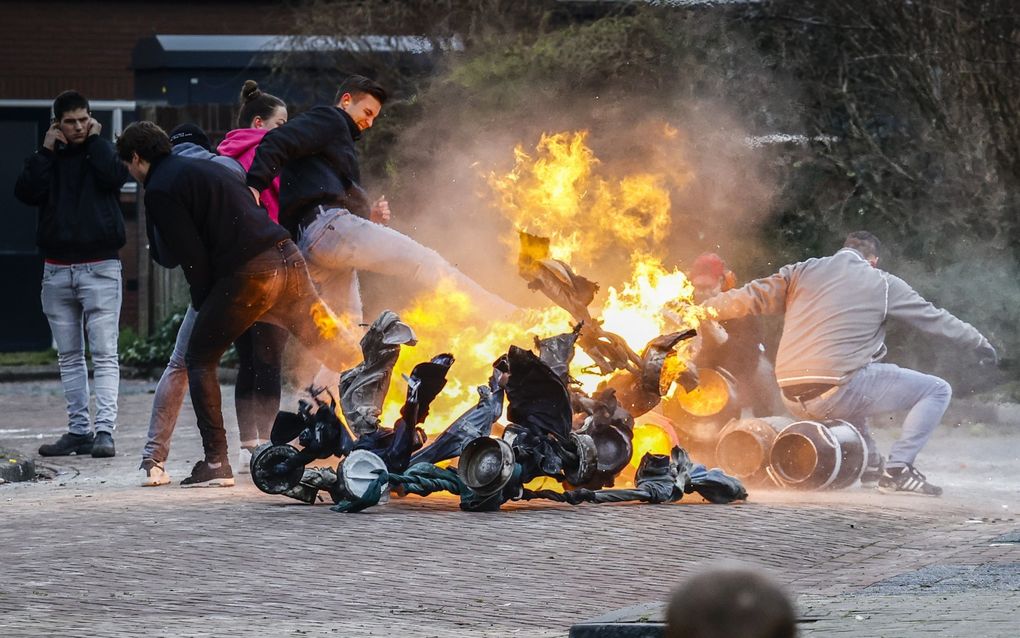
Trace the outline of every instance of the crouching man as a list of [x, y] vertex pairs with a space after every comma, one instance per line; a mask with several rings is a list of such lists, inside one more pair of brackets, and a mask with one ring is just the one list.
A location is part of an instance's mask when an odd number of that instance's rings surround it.
[[185, 356], [190, 389], [205, 454], [181, 486], [232, 486], [233, 475], [227, 459], [227, 448], [216, 369], [219, 360], [230, 344], [256, 321], [269, 321], [286, 328], [331, 368], [344, 370], [360, 360], [359, 338], [347, 322], [335, 316], [319, 298], [308, 277], [304, 261], [288, 232], [273, 222], [253, 200], [245, 185], [227, 169], [211, 162], [171, 155], [171, 144], [165, 132], [151, 121], [130, 124], [117, 140], [117, 153], [134, 178], [144, 184], [149, 244], [159, 244], [173, 254], [160, 257], [181, 266], [189, 284], [192, 303], [197, 313]]
[[[936, 496], [943, 492], [914, 467], [914, 460], [941, 421], [951, 398], [951, 386], [938, 377], [878, 362], [885, 354], [885, 335], [887, 319], [900, 319], [923, 331], [973, 349], [983, 362], [994, 365], [997, 354], [987, 339], [972, 326], [928, 302], [901, 279], [877, 268], [881, 245], [877, 237], [863, 230], [849, 234], [842, 249], [833, 255], [784, 266], [778, 273], [708, 299], [704, 305], [717, 308], [719, 320], [762, 314], [786, 314], [775, 367], [785, 406], [798, 418], [843, 419], [858, 427], [867, 440], [870, 452], [867, 473], [876, 477], [879, 489], [885, 492], [908, 492]], [[901, 436], [892, 446], [885, 468], [865, 423], [868, 416], [906, 410]]]

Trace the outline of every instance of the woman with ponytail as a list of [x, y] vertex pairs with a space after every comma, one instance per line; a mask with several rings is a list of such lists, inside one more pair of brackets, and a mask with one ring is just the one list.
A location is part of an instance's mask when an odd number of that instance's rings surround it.
[[[218, 154], [236, 159], [246, 170], [250, 167], [257, 148], [263, 137], [271, 130], [287, 122], [288, 116], [286, 105], [282, 100], [261, 90], [254, 80], [246, 80], [242, 88], [240, 98], [241, 106], [237, 121], [237, 128], [229, 132], [217, 148]], [[261, 200], [269, 215], [274, 221], [278, 221], [279, 211], [279, 177], [276, 177], [268, 188], [261, 192]]]
[[[252, 450], [261, 442], [267, 441], [280, 405], [283, 351], [289, 334], [287, 330], [273, 324], [256, 322], [234, 342], [239, 358], [238, 378], [235, 387], [235, 401], [241, 449], [238, 470], [243, 473], [248, 471]], [[247, 170], [251, 165], [256, 149], [267, 132], [286, 123], [288, 116], [286, 105], [282, 100], [261, 90], [254, 80], [246, 80], [242, 88], [237, 128], [229, 132], [216, 149], [221, 155], [235, 159]], [[262, 204], [271, 219], [279, 221], [279, 176], [260, 194]]]

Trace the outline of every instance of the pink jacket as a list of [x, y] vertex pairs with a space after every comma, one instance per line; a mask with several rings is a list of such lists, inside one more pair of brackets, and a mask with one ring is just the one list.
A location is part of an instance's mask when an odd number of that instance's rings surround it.
[[[217, 148], [220, 155], [226, 156], [236, 159], [247, 171], [252, 163], [258, 146], [262, 139], [268, 131], [264, 129], [244, 128], [229, 131], [224, 139]], [[270, 187], [260, 192], [261, 200], [270, 217], [274, 222], [278, 222], [279, 214], [279, 199], [280, 179], [278, 175], [272, 181]]]

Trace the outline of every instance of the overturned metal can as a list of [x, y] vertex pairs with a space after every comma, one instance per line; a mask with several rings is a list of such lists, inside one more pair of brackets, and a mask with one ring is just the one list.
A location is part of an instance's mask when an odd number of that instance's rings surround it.
[[725, 472], [732, 475], [749, 484], [762, 484], [770, 482], [768, 471], [772, 449], [779, 432], [794, 421], [790, 418], [782, 417], [765, 417], [763, 418], [735, 419], [729, 422], [720, 433], [715, 456], [719, 467]]
[[588, 483], [595, 475], [597, 468], [597, 449], [596, 444], [592, 437], [587, 434], [572, 432], [569, 437], [576, 447], [578, 461], [576, 465], [565, 469], [565, 475], [568, 482], [572, 485], [578, 486]]
[[836, 489], [849, 486], [859, 479], [866, 465], [868, 453], [867, 445], [862, 435], [853, 425], [843, 420], [821, 421], [796, 421], [787, 426], [777, 435], [770, 455], [771, 475], [779, 485], [806, 490], [829, 488]]
[[689, 392], [680, 387], [662, 401], [660, 411], [673, 422], [679, 442], [699, 463], [714, 465], [716, 448], [722, 429], [732, 420], [739, 417], [741, 410], [736, 381], [730, 373], [720, 368], [699, 368], [699, 385]]

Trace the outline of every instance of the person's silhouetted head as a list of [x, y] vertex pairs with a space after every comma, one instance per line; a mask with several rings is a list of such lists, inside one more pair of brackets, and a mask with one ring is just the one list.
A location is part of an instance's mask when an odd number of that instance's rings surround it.
[[691, 577], [674, 590], [667, 611], [666, 638], [793, 638], [796, 634], [796, 619], [792, 604], [780, 586], [761, 572], [748, 568], [723, 566], [709, 569]]

